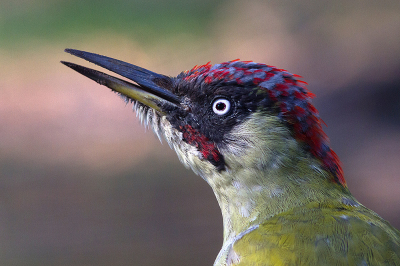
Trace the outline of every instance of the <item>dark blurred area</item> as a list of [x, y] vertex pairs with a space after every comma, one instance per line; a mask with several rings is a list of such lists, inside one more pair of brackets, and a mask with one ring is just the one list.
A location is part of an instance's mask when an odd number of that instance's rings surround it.
[[319, 1], [315, 0], [247, 1], [176, 0], [98, 1], [1, 0], [0, 5], [0, 265], [212, 265], [222, 243], [222, 220], [217, 202], [211, 190], [203, 180], [184, 168], [166, 144], [161, 145], [152, 132], [143, 128], [129, 106], [107, 89], [75, 73], [58, 62], [63, 60], [90, 65], [63, 52], [64, 48], [74, 48], [102, 54], [127, 61], [160, 73], [174, 76], [182, 71], [207, 62], [217, 63], [238, 58], [271, 64], [302, 76], [309, 84], [308, 88], [318, 96], [313, 101], [328, 126], [326, 130], [334, 149], [341, 159], [349, 188], [358, 199], [400, 229], [400, 1]]

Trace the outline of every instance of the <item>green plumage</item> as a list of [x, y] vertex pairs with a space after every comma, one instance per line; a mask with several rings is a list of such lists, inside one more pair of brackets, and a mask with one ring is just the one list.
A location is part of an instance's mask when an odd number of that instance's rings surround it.
[[[226, 156], [227, 163], [237, 166], [220, 179], [210, 175], [208, 181], [213, 188], [221, 207], [224, 219], [225, 231], [224, 245], [214, 265], [216, 266], [237, 265], [244, 266], [283, 265], [400, 265], [400, 232], [375, 213], [362, 205], [352, 196], [348, 188], [332, 181], [330, 174], [321, 168], [321, 163], [303, 152], [301, 144], [290, 137], [290, 133], [279, 121], [276, 117], [256, 113], [239, 128], [234, 129], [230, 138], [236, 143], [245, 136], [258, 145], [249, 148], [240, 156]], [[244, 205], [249, 214], [244, 216]]]

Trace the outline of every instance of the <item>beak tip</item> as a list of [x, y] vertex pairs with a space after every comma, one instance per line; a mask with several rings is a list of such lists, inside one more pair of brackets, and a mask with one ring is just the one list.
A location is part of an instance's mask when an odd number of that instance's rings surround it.
[[74, 66], [77, 65], [69, 62], [67, 62], [65, 61], [61, 61], [59, 62], [66, 66], [74, 69]]
[[68, 48], [64, 49], [64, 52], [68, 53], [72, 55], [74, 55], [78, 57], [81, 57], [82, 59], [82, 55], [83, 56], [85, 52], [79, 50]]

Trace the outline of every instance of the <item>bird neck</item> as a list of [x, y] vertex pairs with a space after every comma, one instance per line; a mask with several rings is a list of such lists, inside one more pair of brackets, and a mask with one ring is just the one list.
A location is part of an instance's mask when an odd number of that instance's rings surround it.
[[273, 117], [265, 118], [265, 116], [260, 117], [256, 116], [241, 124], [240, 128], [235, 128], [227, 138], [233, 141], [222, 149], [228, 167], [226, 171], [220, 172], [214, 172], [204, 177], [213, 189], [222, 211], [224, 227], [224, 243], [253, 227], [278, 214], [313, 201], [340, 200], [345, 196], [351, 196], [348, 189], [339, 184], [332, 182], [332, 176], [324, 170], [320, 161], [304, 150], [299, 142], [292, 138], [287, 129], [280, 124], [279, 120]]

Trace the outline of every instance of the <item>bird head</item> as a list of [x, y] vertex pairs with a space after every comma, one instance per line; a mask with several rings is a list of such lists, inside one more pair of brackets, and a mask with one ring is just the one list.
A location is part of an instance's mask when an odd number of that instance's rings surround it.
[[269, 169], [285, 167], [287, 155], [294, 149], [304, 151], [305, 159], [313, 161], [312, 167], [324, 172], [333, 182], [345, 186], [345, 182], [338, 158], [330, 148], [328, 139], [321, 126], [322, 121], [311, 101], [313, 94], [306, 89], [305, 84], [298, 76], [272, 66], [253, 62], [236, 60], [214, 65], [207, 63], [183, 72], [176, 77], [165, 76], [125, 62], [96, 54], [66, 48], [66, 52], [82, 58], [116, 73], [134, 82], [129, 82], [73, 63], [61, 62], [71, 68], [120, 94], [127, 102], [133, 102], [134, 109], [144, 123], [151, 127], [159, 138], [164, 138], [177, 153], [181, 161], [209, 182], [213, 178], [245, 169]]

